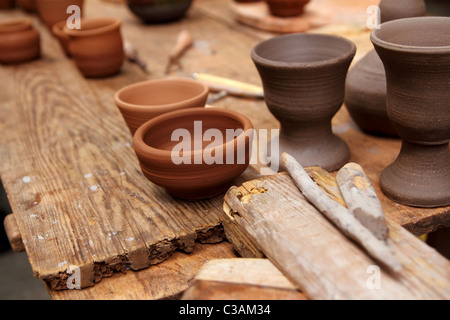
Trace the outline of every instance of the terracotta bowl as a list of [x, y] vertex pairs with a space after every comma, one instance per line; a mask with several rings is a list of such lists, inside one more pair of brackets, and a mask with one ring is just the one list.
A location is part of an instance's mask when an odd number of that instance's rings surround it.
[[40, 55], [40, 36], [38, 31], [33, 28], [30, 20], [26, 19], [14, 19], [0, 23], [0, 63], [19, 63], [29, 61], [38, 58]]
[[53, 25], [52, 30], [53, 33], [59, 41], [63, 49], [67, 56], [70, 56], [70, 52], [69, 48], [70, 38], [67, 34], [65, 34], [63, 30], [66, 25], [66, 20], [63, 20]]
[[32, 13], [30, 12], [35, 12], [37, 11], [36, 2], [35, 0], [17, 0], [20, 6], [23, 10]]
[[127, 86], [118, 91], [115, 95], [115, 102], [122, 114], [132, 134], [145, 122], [155, 117], [165, 113], [181, 109], [200, 107], [205, 106], [209, 90], [207, 86], [198, 81], [190, 79], [176, 78], [164, 79], [144, 81]]
[[112, 76], [120, 71], [124, 58], [123, 42], [120, 29], [121, 27], [121, 20], [113, 18], [90, 18], [81, 20], [81, 29], [68, 29], [66, 25], [62, 31], [70, 38], [69, 45], [69, 51], [76, 64], [85, 77], [89, 77], [96, 78]]
[[80, 7], [83, 13], [83, 0], [36, 0], [36, 4], [37, 10], [42, 21], [47, 27], [51, 30], [54, 24], [67, 19], [71, 14], [67, 14], [67, 7], [71, 5], [76, 5]]
[[142, 20], [147, 23], [162, 23], [174, 21], [181, 19], [185, 14], [191, 6], [193, 0], [127, 0], [128, 6], [132, 12]]
[[300, 15], [304, 12], [304, 8], [310, 0], [265, 0], [268, 5], [270, 13], [275, 16], [282, 17], [291, 17]]
[[[213, 197], [227, 190], [235, 179], [247, 168], [249, 161], [253, 127], [250, 120], [237, 112], [221, 109], [192, 108], [170, 112], [148, 121], [137, 130], [133, 140], [133, 146], [138, 157], [143, 174], [152, 182], [166, 189], [173, 196], [181, 199], [194, 200], [204, 199]], [[199, 138], [198, 134], [204, 134], [212, 131], [208, 129], [214, 129], [223, 135], [224, 139], [211, 138], [212, 142], [205, 138]], [[242, 129], [241, 133], [226, 139], [226, 129], [233, 130]], [[192, 139], [179, 138], [176, 134], [180, 130], [185, 134], [190, 134]], [[178, 164], [174, 156], [182, 157], [186, 162]], [[217, 161], [209, 161], [207, 155], [217, 156]], [[182, 142], [186, 149], [182, 150], [176, 148]], [[201, 121], [201, 128], [197, 127], [199, 123], [195, 121]]]

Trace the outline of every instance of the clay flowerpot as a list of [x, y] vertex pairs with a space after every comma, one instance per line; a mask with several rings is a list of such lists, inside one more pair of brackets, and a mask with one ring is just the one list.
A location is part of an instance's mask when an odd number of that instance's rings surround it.
[[69, 18], [71, 14], [67, 12], [67, 8], [72, 5], [75, 5], [81, 8], [81, 14], [83, 11], [83, 0], [36, 0], [36, 6], [40, 17], [44, 24], [51, 30], [54, 24]]
[[0, 10], [3, 9], [10, 9], [14, 8], [15, 2], [14, 0], [0, 0]]
[[17, 1], [22, 9], [25, 11], [32, 13], [32, 12], [36, 12], [37, 10], [36, 4], [36, 0], [17, 0]]
[[305, 5], [311, 0], [265, 0], [268, 5], [270, 13], [275, 16], [282, 17], [291, 17], [301, 15], [304, 11]]
[[124, 55], [123, 42], [120, 30], [121, 22], [119, 19], [109, 18], [90, 18], [81, 20], [81, 29], [75, 29], [69, 30], [66, 25], [63, 30], [65, 34], [70, 37], [69, 47], [69, 51], [76, 64], [84, 76], [97, 78], [100, 77], [107, 77], [115, 74], [119, 72], [124, 59]]
[[38, 31], [33, 28], [30, 20], [26, 19], [15, 19], [0, 23], [0, 63], [19, 63], [37, 59], [40, 55], [40, 36]]
[[385, 23], [371, 34], [371, 39], [385, 67], [387, 82], [387, 109], [388, 115], [402, 139], [402, 147], [398, 158], [382, 172], [380, 180], [381, 189], [392, 200], [411, 206], [428, 207], [445, 206], [450, 204], [450, 153], [449, 149], [450, 133], [450, 32], [450, 17], [422, 17], [397, 20]]
[[[398, 137], [398, 135], [390, 121], [387, 115], [386, 106], [386, 78], [383, 65], [376, 52], [372, 50], [352, 68], [350, 70], [346, 82], [345, 104], [351, 116], [358, 126], [364, 131], [371, 134], [387, 136]], [[426, 12], [424, 0], [383, 0], [380, 2], [381, 18], [382, 22], [409, 17], [424, 16]]]
[[147, 23], [162, 23], [174, 21], [181, 19], [186, 13], [192, 4], [192, 0], [127, 0], [128, 6], [133, 13], [142, 20]]
[[252, 52], [252, 57], [262, 79], [266, 103], [270, 111], [280, 122], [279, 150], [280, 156], [284, 151], [295, 157], [297, 161], [304, 166], [318, 165], [329, 171], [337, 170], [349, 161], [349, 149], [344, 141], [332, 133], [331, 126], [331, 119], [340, 108], [344, 99], [344, 88], [347, 71], [356, 51], [355, 45], [350, 41], [336, 36], [317, 34], [290, 34], [276, 37], [262, 42], [255, 47]]
[[[227, 190], [232, 183], [233, 179], [237, 177], [247, 168], [249, 161], [253, 127], [249, 119], [234, 111], [219, 109], [194, 108], [175, 111], [161, 115], [143, 124], [136, 132], [133, 139], [133, 146], [138, 157], [143, 174], [152, 182], [164, 188], [175, 197], [190, 200], [204, 199], [213, 197]], [[227, 136], [227, 129], [236, 132], [236, 136]], [[180, 142], [184, 147], [179, 149]], [[216, 158], [212, 161], [211, 156]], [[180, 162], [181, 157], [184, 161]]]
[[198, 81], [190, 79], [178, 78], [169, 78], [171, 79], [150, 80], [137, 83], [124, 87], [115, 94], [115, 102], [122, 114], [132, 134], [144, 123], [153, 118], [162, 114], [181, 109], [204, 107], [207, 99], [209, 90], [207, 86]]
[[381, 23], [382, 23], [398, 19], [413, 17], [418, 17], [425, 16], [426, 12], [426, 6], [424, 0], [381, 0], [379, 6], [381, 14]]
[[70, 38], [67, 34], [64, 33], [64, 28], [66, 25], [66, 20], [63, 20], [53, 25], [52, 30], [53, 33], [59, 41], [63, 49], [67, 56], [70, 56], [70, 52], [69, 48]]

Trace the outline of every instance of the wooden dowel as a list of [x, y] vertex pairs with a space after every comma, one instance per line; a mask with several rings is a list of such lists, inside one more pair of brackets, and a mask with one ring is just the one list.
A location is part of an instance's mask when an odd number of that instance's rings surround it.
[[344, 234], [362, 246], [367, 252], [371, 256], [390, 270], [398, 273], [403, 268], [395, 256], [391, 247], [385, 242], [378, 239], [351, 214], [348, 209], [334, 201], [324, 192], [320, 188], [309, 176], [300, 164], [291, 156], [283, 152], [282, 159], [287, 171], [296, 185], [306, 198], [322, 213]]
[[358, 219], [360, 223], [368, 229], [380, 240], [387, 240], [388, 236], [388, 228], [385, 219], [384, 213], [377, 195], [370, 181], [359, 164], [353, 163], [348, 163], [338, 171], [336, 179], [342, 195], [350, 212]]

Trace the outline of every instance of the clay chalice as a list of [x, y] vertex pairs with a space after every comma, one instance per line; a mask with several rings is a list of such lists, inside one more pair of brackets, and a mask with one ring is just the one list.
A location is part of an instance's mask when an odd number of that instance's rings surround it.
[[371, 39], [384, 65], [387, 83], [387, 111], [390, 119], [402, 139], [402, 146], [398, 158], [382, 172], [380, 182], [382, 191], [391, 199], [402, 204], [421, 207], [445, 206], [450, 204], [450, 153], [449, 149], [450, 129], [450, 17], [421, 17], [396, 20], [382, 24], [380, 29], [373, 31]]
[[347, 71], [356, 51], [355, 45], [350, 41], [340, 37], [320, 34], [293, 34], [275, 37], [260, 43], [252, 50], [252, 57], [262, 79], [266, 103], [270, 111], [280, 121], [279, 153], [287, 152], [293, 156], [304, 166], [320, 166], [329, 171], [337, 170], [349, 161], [349, 150], [345, 142], [340, 138], [332, 133], [331, 122], [332, 118], [340, 108], [344, 99], [344, 88]]

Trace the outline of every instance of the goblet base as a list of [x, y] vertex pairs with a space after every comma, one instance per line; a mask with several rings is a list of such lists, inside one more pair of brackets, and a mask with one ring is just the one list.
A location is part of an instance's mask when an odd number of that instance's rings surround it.
[[433, 146], [427, 145], [419, 145], [403, 141], [401, 150], [397, 159], [381, 173], [380, 184], [382, 192], [389, 198], [394, 201], [409, 206], [429, 208], [434, 207], [440, 207], [450, 205], [450, 155], [449, 144], [437, 145]]
[[[280, 156], [285, 152], [294, 157], [303, 167], [314, 166], [319, 166], [328, 171], [334, 171], [339, 169], [349, 161], [350, 155], [348, 146], [341, 138], [333, 134], [326, 135], [328, 136], [315, 139], [289, 139], [279, 135], [279, 153], [278, 157], [280, 172], [285, 170]], [[275, 141], [271, 141], [267, 147], [268, 154], [270, 154], [271, 146]], [[276, 155], [271, 155], [272, 160]]]

